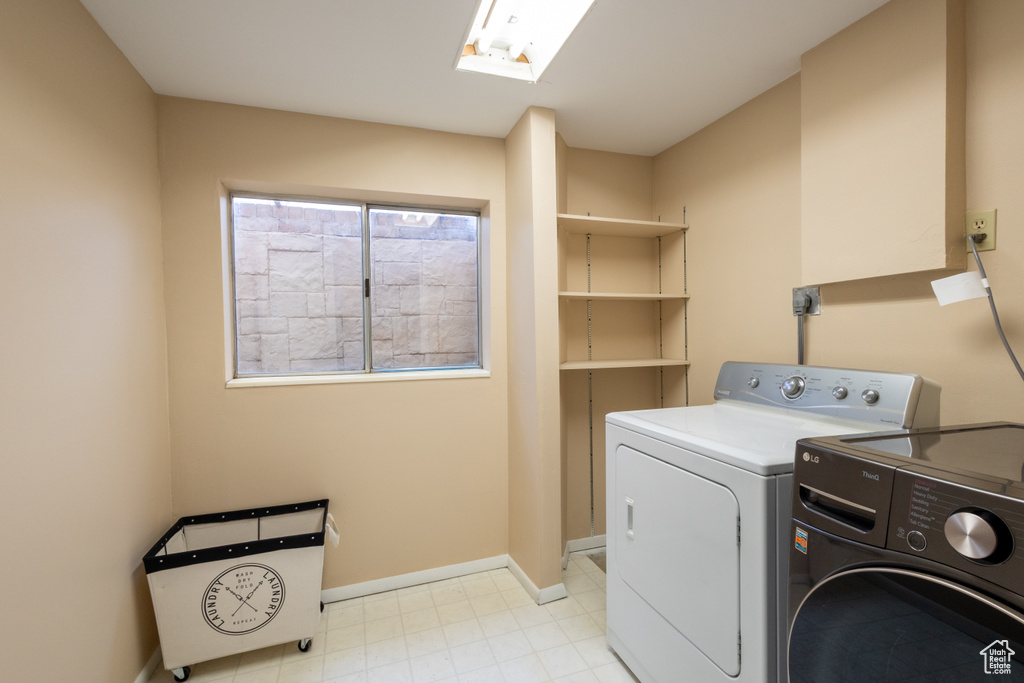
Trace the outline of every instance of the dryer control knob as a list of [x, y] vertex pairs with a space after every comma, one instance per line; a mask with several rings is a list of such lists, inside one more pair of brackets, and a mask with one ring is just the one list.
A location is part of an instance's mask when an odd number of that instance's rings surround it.
[[802, 394], [805, 388], [805, 382], [803, 378], [799, 376], [793, 376], [783, 381], [781, 387], [781, 391], [784, 397], [788, 399], [796, 399]]
[[751, 377], [748, 381], [747, 383], [750, 388], [756, 388], [758, 387], [760, 382], [758, 378], [756, 377]]
[[861, 397], [866, 404], [871, 405], [877, 403], [880, 398], [880, 395], [878, 391], [873, 389], [867, 389], [862, 392]]
[[1004, 535], [1005, 524], [991, 513], [976, 508], [975, 510], [961, 510], [950, 515], [945, 522], [944, 529], [946, 539], [959, 554], [971, 560], [994, 560], [993, 556], [1000, 548], [1000, 537]]

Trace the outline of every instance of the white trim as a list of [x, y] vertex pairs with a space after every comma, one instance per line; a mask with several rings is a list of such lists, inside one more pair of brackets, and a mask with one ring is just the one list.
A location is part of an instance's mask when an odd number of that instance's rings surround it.
[[575, 539], [567, 541], [562, 561], [562, 569], [564, 570], [567, 566], [570, 554], [576, 552], [604, 547], [606, 546], [606, 535], [603, 534], [581, 539]]
[[325, 604], [428, 583], [506, 567], [511, 562], [507, 554], [493, 557], [386, 578], [323, 590], [320, 598]]
[[563, 583], [559, 583], [542, 589], [537, 587], [527, 575], [511, 557], [508, 557], [508, 569], [538, 605], [542, 605], [567, 596], [567, 591]]
[[140, 673], [135, 680], [135, 683], [148, 683], [158, 666], [161, 660], [161, 653], [159, 645], [154, 651], [144, 668]]
[[366, 373], [301, 375], [289, 376], [257, 376], [229, 379], [226, 383], [226, 388], [235, 388], [325, 384], [332, 384], [421, 380], [433, 380], [479, 378], [486, 378], [492, 376], [488, 369], [468, 369], [405, 371]]

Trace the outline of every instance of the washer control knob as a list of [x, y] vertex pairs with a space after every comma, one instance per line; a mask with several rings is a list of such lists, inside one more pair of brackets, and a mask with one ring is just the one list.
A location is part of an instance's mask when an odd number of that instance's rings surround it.
[[916, 530], [912, 530], [907, 535], [906, 539], [910, 547], [917, 552], [923, 551], [927, 546], [927, 540], [923, 533]]
[[758, 378], [756, 377], [751, 377], [748, 381], [747, 383], [749, 387], [753, 389], [758, 387], [760, 382]]
[[961, 510], [950, 515], [945, 522], [944, 529], [946, 539], [959, 554], [971, 560], [989, 560], [1000, 548], [1000, 536], [1004, 536], [1003, 530], [1008, 531], [1002, 521], [987, 511], [976, 509]]
[[848, 395], [848, 389], [843, 386], [837, 386], [832, 389], [832, 393], [833, 397], [837, 400], [841, 400], [845, 399]]
[[862, 392], [861, 397], [866, 404], [871, 405], [877, 403], [880, 398], [880, 395], [878, 391], [873, 389], [867, 389]]

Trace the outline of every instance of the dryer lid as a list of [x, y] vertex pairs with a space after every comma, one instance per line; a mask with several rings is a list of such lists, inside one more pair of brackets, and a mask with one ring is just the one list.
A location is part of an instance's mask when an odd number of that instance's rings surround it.
[[612, 413], [607, 416], [607, 422], [673, 445], [728, 463], [763, 476], [792, 472], [796, 440], [809, 437], [869, 432], [870, 427], [861, 423], [847, 422], [787, 411], [736, 405], [724, 400], [712, 405]]

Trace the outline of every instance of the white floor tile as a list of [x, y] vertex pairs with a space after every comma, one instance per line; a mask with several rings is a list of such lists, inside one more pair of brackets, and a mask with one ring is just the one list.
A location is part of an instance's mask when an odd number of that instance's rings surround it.
[[365, 624], [358, 624], [353, 626], [339, 628], [329, 631], [325, 635], [325, 653], [332, 653], [337, 651], [365, 645], [366, 643]]
[[[585, 555], [573, 554], [562, 578], [569, 597], [538, 607], [512, 574], [503, 568], [328, 604], [309, 652], [301, 653], [294, 642], [194, 665], [191, 683], [637, 683], [635, 679], [606, 643], [606, 582], [604, 572]], [[170, 683], [172, 676], [160, 667], [148, 683]]]
[[326, 654], [323, 665], [325, 681], [339, 677], [363, 672], [367, 669], [366, 649], [363, 645]]
[[368, 643], [366, 647], [366, 653], [367, 669], [372, 669], [393, 664], [408, 658], [408, 652], [405, 638], [402, 636], [374, 643]]
[[506, 683], [544, 683], [550, 679], [541, 661], [535, 653], [499, 665]]
[[421, 610], [404, 613], [402, 619], [405, 634], [414, 633], [441, 626], [438, 613], [434, 607], [430, 607]]
[[553, 618], [545, 607], [534, 604], [513, 609], [512, 613], [520, 627], [525, 629], [545, 623], [554, 622]]
[[568, 644], [562, 646], [537, 652], [538, 657], [551, 677], [556, 678], [586, 670], [588, 666], [572, 645]]
[[494, 665], [458, 676], [458, 683], [506, 683], [506, 679], [497, 665]]
[[478, 621], [486, 637], [488, 638], [513, 631], [520, 630], [519, 624], [514, 617], [511, 611], [507, 610], [479, 617]]
[[396, 616], [372, 621], [365, 623], [365, 635], [366, 643], [369, 644], [404, 636], [403, 623], [401, 616]]
[[517, 630], [502, 634], [487, 639], [492, 652], [499, 663], [522, 657], [531, 654], [533, 650], [532, 646], [522, 631]]
[[320, 683], [323, 679], [324, 657], [320, 656], [310, 659], [298, 661], [282, 664], [278, 681], [278, 683]]
[[508, 610], [508, 607], [503, 598], [500, 592], [495, 592], [470, 598], [469, 602], [478, 617], [494, 613]]
[[586, 611], [571, 594], [565, 598], [548, 603], [544, 606], [555, 620], [559, 620], [582, 614]]
[[568, 638], [556, 622], [550, 622], [522, 630], [536, 652], [570, 644]]
[[414, 683], [435, 683], [455, 676], [456, 672], [449, 652], [445, 650], [411, 659], [410, 664]]
[[402, 661], [372, 669], [367, 674], [367, 683], [413, 683], [413, 679], [411, 669], [408, 661]]
[[452, 648], [450, 652], [455, 669], [460, 675], [466, 673], [496, 664], [495, 658], [486, 640], [483, 640]]
[[462, 621], [453, 624], [445, 625], [443, 628], [449, 648], [455, 647], [482, 640], [484, 639], [484, 634], [478, 621], [475, 618], [470, 620]]
[[391, 617], [400, 616], [400, 608], [398, 598], [394, 594], [384, 598], [364, 603], [364, 620], [369, 621]]
[[436, 609], [438, 614], [441, 625], [445, 625], [459, 622], [474, 618], [475, 614], [468, 599], [462, 599], [462, 600], [438, 605]]
[[579, 615], [559, 620], [558, 624], [566, 635], [570, 642], [574, 642], [598, 636], [603, 636], [606, 630], [597, 624], [591, 615], [585, 614]]
[[482, 578], [463, 578], [463, 590], [469, 598], [499, 592], [499, 590], [492, 578], [487, 575]]
[[413, 658], [447, 649], [448, 645], [442, 628], [434, 628], [423, 631], [406, 635], [407, 650], [410, 658]]
[[431, 591], [428, 589], [421, 591], [404, 595], [399, 595], [398, 600], [401, 612], [407, 613], [435, 607]]
[[242, 673], [236, 673], [231, 683], [277, 683], [280, 673], [280, 666], [273, 666], [273, 667], [250, 671]]

